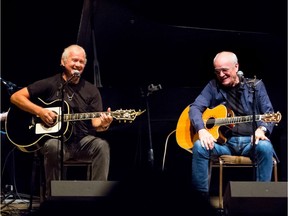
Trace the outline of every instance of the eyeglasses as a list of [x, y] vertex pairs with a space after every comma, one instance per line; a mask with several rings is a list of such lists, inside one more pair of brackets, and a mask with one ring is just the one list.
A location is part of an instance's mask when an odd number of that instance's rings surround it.
[[215, 69], [214, 73], [217, 75], [220, 75], [222, 71], [225, 75], [226, 74], [230, 71], [231, 68], [218, 68], [220, 69]]

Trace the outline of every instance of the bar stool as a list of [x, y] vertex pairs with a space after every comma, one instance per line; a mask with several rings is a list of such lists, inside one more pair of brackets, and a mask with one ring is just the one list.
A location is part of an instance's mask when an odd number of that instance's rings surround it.
[[[69, 159], [65, 161], [63, 161], [63, 167], [65, 171], [64, 170], [63, 180], [67, 180], [67, 175], [66, 177], [67, 172], [67, 168], [72, 167], [82, 167], [85, 169], [87, 169], [86, 174], [86, 180], [88, 181], [92, 179], [92, 160], [81, 160]], [[45, 199], [45, 177], [43, 163], [43, 157], [40, 166], [39, 164], [40, 170], [40, 203], [42, 203]], [[75, 180], [77, 179], [72, 179]]]
[[[87, 169], [86, 176], [86, 180], [91, 180], [92, 176], [92, 160], [80, 160], [71, 159], [67, 160], [63, 162], [63, 166], [64, 168], [73, 167], [82, 167]], [[65, 177], [64, 177], [65, 179], [67, 178]]]
[[[241, 156], [227, 155], [224, 155], [210, 159], [209, 176], [209, 186], [211, 181], [212, 169], [214, 167], [218, 167], [219, 169], [219, 208], [223, 208], [223, 168], [229, 167], [232, 168], [249, 167], [253, 168], [253, 163], [252, 161], [249, 157]], [[277, 161], [273, 156], [273, 167], [274, 181], [277, 182], [278, 180]]]

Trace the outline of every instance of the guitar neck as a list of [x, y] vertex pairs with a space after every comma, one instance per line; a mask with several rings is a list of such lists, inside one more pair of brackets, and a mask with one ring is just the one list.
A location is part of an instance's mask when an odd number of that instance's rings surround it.
[[[243, 116], [231, 117], [225, 118], [209, 119], [207, 122], [209, 125], [209, 121], [214, 121], [214, 125], [218, 125], [221, 126], [233, 124], [242, 123], [252, 122], [253, 120], [253, 115], [249, 115], [247, 116]], [[260, 121], [262, 117], [262, 115], [255, 115], [255, 119], [256, 121]]]
[[[64, 114], [64, 122], [74, 121], [81, 120], [86, 120], [95, 118], [99, 117], [101, 113], [104, 113], [102, 112], [92, 112], [90, 113], [80, 113], [68, 114]], [[59, 121], [61, 121], [61, 116], [59, 116]], [[113, 116], [113, 113], [109, 113], [110, 114]], [[106, 112], [106, 113], [108, 116], [108, 112]]]
[[[125, 110], [119, 109], [121, 110], [117, 110], [109, 112], [96, 112], [82, 113], [64, 114], [64, 122], [74, 121], [81, 120], [86, 120], [95, 118], [100, 117], [101, 113], [105, 113], [106, 115], [110, 115], [115, 119], [121, 121], [125, 121], [123, 122], [129, 121], [131, 122], [135, 120], [136, 117], [142, 114], [145, 110], [142, 111], [140, 110], [136, 112], [134, 109], [126, 110]], [[61, 121], [61, 115], [58, 116], [58, 121]]]

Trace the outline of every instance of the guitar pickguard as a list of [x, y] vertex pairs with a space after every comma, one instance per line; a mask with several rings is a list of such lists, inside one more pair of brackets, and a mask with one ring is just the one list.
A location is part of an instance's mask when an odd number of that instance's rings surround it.
[[[40, 134], [53, 133], [57, 133], [61, 128], [61, 121], [56, 121], [55, 125], [51, 127], [48, 127], [44, 124], [42, 122], [36, 123], [35, 128], [35, 134]], [[59, 115], [61, 115], [61, 107], [50, 107], [46, 108], [49, 109], [53, 111]]]

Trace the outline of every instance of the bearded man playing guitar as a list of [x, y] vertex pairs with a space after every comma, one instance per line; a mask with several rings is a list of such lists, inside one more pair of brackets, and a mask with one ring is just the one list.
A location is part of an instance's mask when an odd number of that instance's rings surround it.
[[[235, 155], [250, 156], [252, 160], [257, 164], [256, 169], [256, 181], [262, 181], [264, 182], [271, 181], [273, 166], [272, 157], [277, 158], [272, 144], [268, 137], [272, 132], [275, 122], [264, 121], [261, 119], [256, 119], [256, 121], [245, 121], [227, 128], [221, 135], [225, 137], [224, 141], [219, 139], [222, 136], [213, 134], [213, 124], [218, 121], [214, 118], [221, 110], [215, 112], [207, 122], [207, 112], [220, 107], [225, 107], [229, 110], [233, 110], [234, 116], [246, 116], [250, 117], [254, 115], [274, 113], [274, 110], [262, 80], [244, 78], [239, 70], [239, 65], [237, 57], [234, 53], [227, 51], [223, 51], [216, 55], [213, 62], [216, 78], [209, 82], [188, 109], [189, 118], [196, 134], [196, 139], [193, 140], [192, 153], [192, 185], [195, 190], [207, 198], [209, 198], [208, 173], [209, 160], [213, 155], [217, 156], [224, 155]], [[253, 127], [253, 122], [257, 123]], [[229, 117], [228, 111], [226, 116]]]

